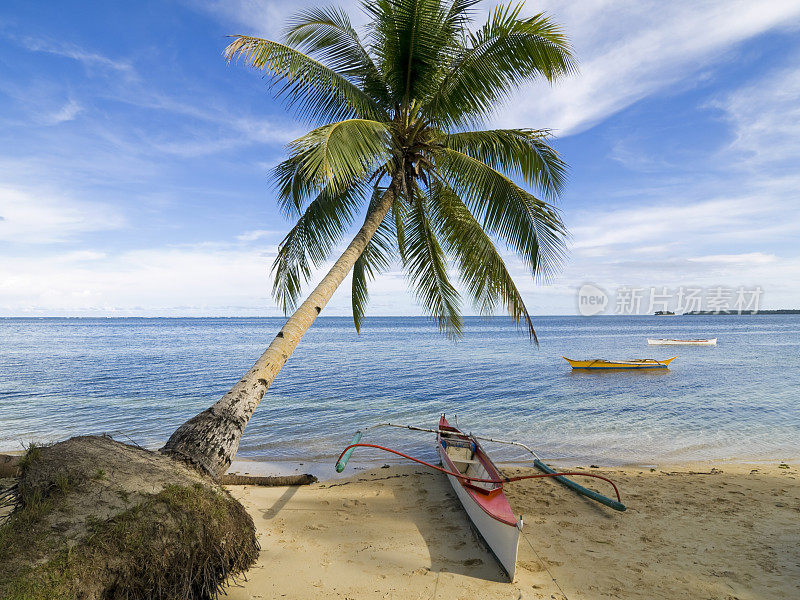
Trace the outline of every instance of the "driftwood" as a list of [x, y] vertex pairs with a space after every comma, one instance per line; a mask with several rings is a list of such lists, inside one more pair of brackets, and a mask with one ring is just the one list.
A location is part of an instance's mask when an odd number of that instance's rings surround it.
[[18, 464], [21, 457], [20, 456], [12, 455], [0, 454], [0, 478], [7, 478], [16, 477], [18, 474]]
[[[223, 485], [254, 485], [272, 487], [307, 485], [315, 483], [319, 480], [311, 474], [306, 474], [282, 476], [253, 476], [230, 474], [226, 474], [221, 477], [220, 482]], [[0, 454], [0, 478], [9, 478], [19, 476], [18, 465], [21, 457], [16, 455]]]
[[253, 476], [230, 474], [225, 474], [219, 480], [222, 485], [247, 485], [270, 486], [276, 487], [306, 485], [318, 482], [318, 478], [310, 474], [279, 476]]

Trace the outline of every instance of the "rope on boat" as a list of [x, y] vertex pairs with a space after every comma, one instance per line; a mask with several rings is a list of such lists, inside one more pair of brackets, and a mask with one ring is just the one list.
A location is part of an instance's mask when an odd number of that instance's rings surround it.
[[611, 480], [600, 475], [580, 472], [552, 472], [539, 474], [509, 477], [498, 479], [477, 478], [465, 475], [461, 473], [451, 471], [393, 449], [378, 445], [362, 443], [353, 443], [345, 448], [339, 456], [337, 463], [341, 460], [348, 451], [351, 455], [354, 448], [359, 447], [373, 448], [389, 452], [465, 481], [484, 483], [500, 484], [519, 481], [521, 480], [551, 477], [576, 476], [582, 476], [595, 478], [603, 480], [609, 483], [613, 488], [617, 497], [617, 501], [621, 503], [621, 499], [619, 491], [615, 483]]
[[[385, 422], [362, 428], [356, 432], [357, 435], [371, 429], [382, 427], [392, 427], [417, 431], [437, 434], [440, 430], [427, 428], [410, 425], [397, 424], [389, 422]], [[502, 440], [484, 436], [477, 435], [470, 433], [471, 436], [480, 440], [509, 445], [515, 445], [521, 447], [530, 453], [536, 460], [541, 460], [541, 457], [532, 449], [528, 446], [519, 442], [506, 440]], [[352, 443], [360, 441], [354, 438]]]

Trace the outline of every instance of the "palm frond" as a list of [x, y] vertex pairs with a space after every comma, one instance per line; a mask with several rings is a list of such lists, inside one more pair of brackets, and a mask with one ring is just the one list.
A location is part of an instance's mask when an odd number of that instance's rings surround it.
[[[357, 332], [360, 333], [369, 297], [368, 284], [375, 276], [387, 270], [395, 256], [394, 245], [396, 238], [394, 219], [387, 216], [383, 221], [356, 262], [353, 268], [351, 298], [354, 323]], [[368, 210], [368, 215], [382, 198], [387, 188], [375, 186]]]
[[463, 321], [460, 308], [460, 299], [457, 289], [450, 283], [445, 255], [428, 218], [426, 206], [427, 197], [417, 188], [414, 192], [413, 202], [408, 211], [405, 225], [403, 246], [404, 266], [408, 273], [414, 294], [425, 309], [437, 323], [441, 331], [452, 339], [461, 336]]
[[362, 119], [349, 119], [320, 127], [293, 141], [288, 146], [289, 151], [297, 157], [295, 166], [299, 177], [303, 180], [319, 187], [330, 186], [334, 192], [345, 188], [357, 181], [367, 179], [374, 171], [376, 167], [387, 163], [391, 157], [391, 137], [389, 128], [384, 123]]
[[286, 314], [295, 307], [303, 286], [310, 276], [312, 265], [318, 267], [327, 259], [331, 251], [341, 239], [344, 232], [352, 222], [359, 203], [367, 192], [364, 183], [356, 183], [339, 192], [333, 191], [332, 187], [325, 187], [309, 205], [280, 244], [272, 269], [273, 277], [273, 296]]
[[321, 186], [305, 177], [301, 168], [307, 158], [307, 153], [294, 153], [277, 165], [272, 171], [272, 175], [275, 185], [279, 207], [286, 218], [295, 218], [302, 215], [306, 202], [321, 191]]
[[477, 159], [449, 148], [444, 148], [438, 153], [437, 162], [442, 177], [478, 218], [489, 232], [500, 237], [525, 261], [534, 277], [547, 280], [555, 271], [565, 256], [564, 242], [566, 231], [557, 209], [521, 188], [506, 176]]
[[290, 45], [320, 56], [321, 60], [335, 71], [354, 80], [367, 94], [381, 104], [386, 105], [389, 98], [387, 87], [373, 60], [352, 24], [348, 16], [342, 9], [333, 7], [312, 7], [303, 11], [290, 20], [286, 36], [287, 41]]
[[364, 91], [342, 74], [292, 47], [269, 40], [249, 36], [237, 35], [223, 52], [229, 62], [242, 58], [246, 64], [266, 72], [273, 80], [274, 85], [282, 84], [276, 92], [277, 97], [286, 97], [288, 107], [296, 108], [300, 116], [314, 122], [326, 120], [339, 121], [350, 117], [382, 120], [387, 119], [387, 112]]
[[466, 206], [450, 187], [438, 183], [430, 187], [428, 207], [432, 222], [447, 254], [455, 259], [463, 283], [481, 314], [492, 314], [498, 305], [505, 307], [516, 324], [524, 320], [530, 336], [538, 345], [538, 339], [524, 301], [495, 245]]
[[544, 15], [521, 17], [522, 4], [497, 6], [481, 29], [471, 34], [467, 29], [477, 0], [360, 0], [371, 21], [363, 39], [341, 8], [307, 7], [288, 24], [284, 43], [238, 35], [225, 51], [229, 61], [237, 59], [265, 72], [277, 94], [304, 117], [323, 123], [287, 146], [289, 156], [273, 170], [278, 200], [284, 214], [298, 220], [280, 246], [273, 268], [273, 294], [286, 312], [294, 306], [313, 268], [325, 262], [369, 197], [368, 216], [385, 189], [380, 181], [390, 177], [394, 203], [380, 224], [368, 218], [370, 240], [352, 268], [352, 311], [357, 331], [362, 327], [372, 278], [389, 268], [397, 251], [417, 299], [449, 337], [462, 333], [461, 300], [448, 271], [448, 259], [456, 267], [465, 290], [482, 314], [504, 307], [518, 324], [523, 320], [535, 340], [529, 312], [496, 245], [503, 243], [520, 256], [535, 279], [548, 278], [563, 259], [565, 230], [557, 209], [547, 202], [562, 193], [568, 168], [550, 142], [550, 131], [530, 129], [469, 130], [523, 83], [537, 77], [552, 81], [574, 69], [570, 47], [560, 28]]
[[440, 0], [369, 0], [362, 3], [363, 8], [372, 18], [370, 25], [371, 42], [370, 49], [378, 60], [378, 66], [392, 95], [391, 99], [394, 105], [407, 108], [412, 101], [428, 97], [436, 88], [442, 66], [452, 61], [458, 38], [462, 33], [463, 18], [472, 3], [460, 1], [455, 8], [451, 3]]
[[534, 186], [543, 192], [547, 197], [554, 198], [559, 195], [566, 181], [567, 167], [557, 151], [547, 143], [551, 136], [548, 130], [518, 129], [499, 129], [495, 130], [461, 132], [444, 136], [444, 144], [448, 147], [472, 157], [508, 175], [521, 176], [527, 185]]
[[524, 82], [539, 76], [552, 81], [575, 70], [575, 63], [570, 46], [560, 27], [542, 13], [529, 18], [519, 18], [523, 4], [509, 5], [497, 6], [481, 30], [470, 34], [466, 43], [450, 66], [447, 74], [436, 92], [426, 104], [426, 110], [433, 122], [443, 127], [463, 126], [475, 122], [495, 109], [498, 102], [507, 99], [512, 91]]
[[449, 27], [460, 32], [464, 31], [472, 20], [473, 14], [472, 8], [483, 0], [453, 0], [448, 7], [446, 21]]

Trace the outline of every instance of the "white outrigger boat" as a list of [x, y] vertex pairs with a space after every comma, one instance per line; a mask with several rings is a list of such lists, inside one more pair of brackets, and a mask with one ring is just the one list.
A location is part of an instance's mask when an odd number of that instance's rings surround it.
[[657, 338], [648, 338], [648, 345], [684, 345], [707, 346], [712, 346], [717, 344], [717, 338], [703, 339], [679, 339]]
[[[341, 453], [336, 463], [336, 472], [342, 472], [356, 447], [375, 448], [395, 454], [446, 474], [450, 483], [472, 524], [512, 581], [515, 575], [518, 545], [523, 526], [522, 517], [516, 517], [504, 492], [503, 484], [527, 479], [552, 477], [569, 488], [579, 493], [618, 511], [625, 511], [616, 486], [611, 480], [599, 475], [580, 472], [557, 472], [541, 461], [534, 451], [522, 443], [466, 434], [453, 426], [441, 415], [437, 429], [427, 429], [409, 425], [382, 423], [357, 431], [351, 443]], [[360, 443], [364, 430], [387, 426], [427, 432], [436, 433], [436, 450], [443, 466], [437, 466], [390, 448], [373, 444]], [[533, 465], [544, 473], [508, 477], [494, 464], [483, 449], [478, 440], [518, 446], [530, 452], [534, 458]], [[617, 499], [612, 499], [579, 485], [564, 475], [579, 475], [605, 480], [613, 486]]]
[[522, 516], [516, 518], [503, 491], [503, 476], [474, 437], [468, 436], [449, 424], [443, 414], [439, 423], [437, 437], [437, 451], [444, 467], [449, 471], [468, 476], [475, 479], [464, 480], [448, 473], [448, 479], [469, 518], [512, 581], [515, 575], [519, 539], [523, 526]]

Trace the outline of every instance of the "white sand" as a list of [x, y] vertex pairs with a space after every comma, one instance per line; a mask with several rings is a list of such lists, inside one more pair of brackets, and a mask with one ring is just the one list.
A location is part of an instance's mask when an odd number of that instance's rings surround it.
[[248, 574], [248, 581], [228, 592], [232, 600], [287, 598], [353, 599], [567, 599], [776, 600], [800, 598], [800, 481], [797, 465], [785, 470], [775, 465], [721, 465], [710, 475], [711, 466], [647, 469], [591, 469], [618, 482], [629, 510], [621, 514], [579, 497], [550, 479], [507, 484], [507, 493], [515, 511], [525, 516], [524, 536], [520, 543], [517, 578], [509, 584], [497, 564], [475, 536], [445, 477], [413, 466], [378, 469], [343, 480], [294, 488], [230, 487], [254, 517], [262, 549], [259, 562]]

